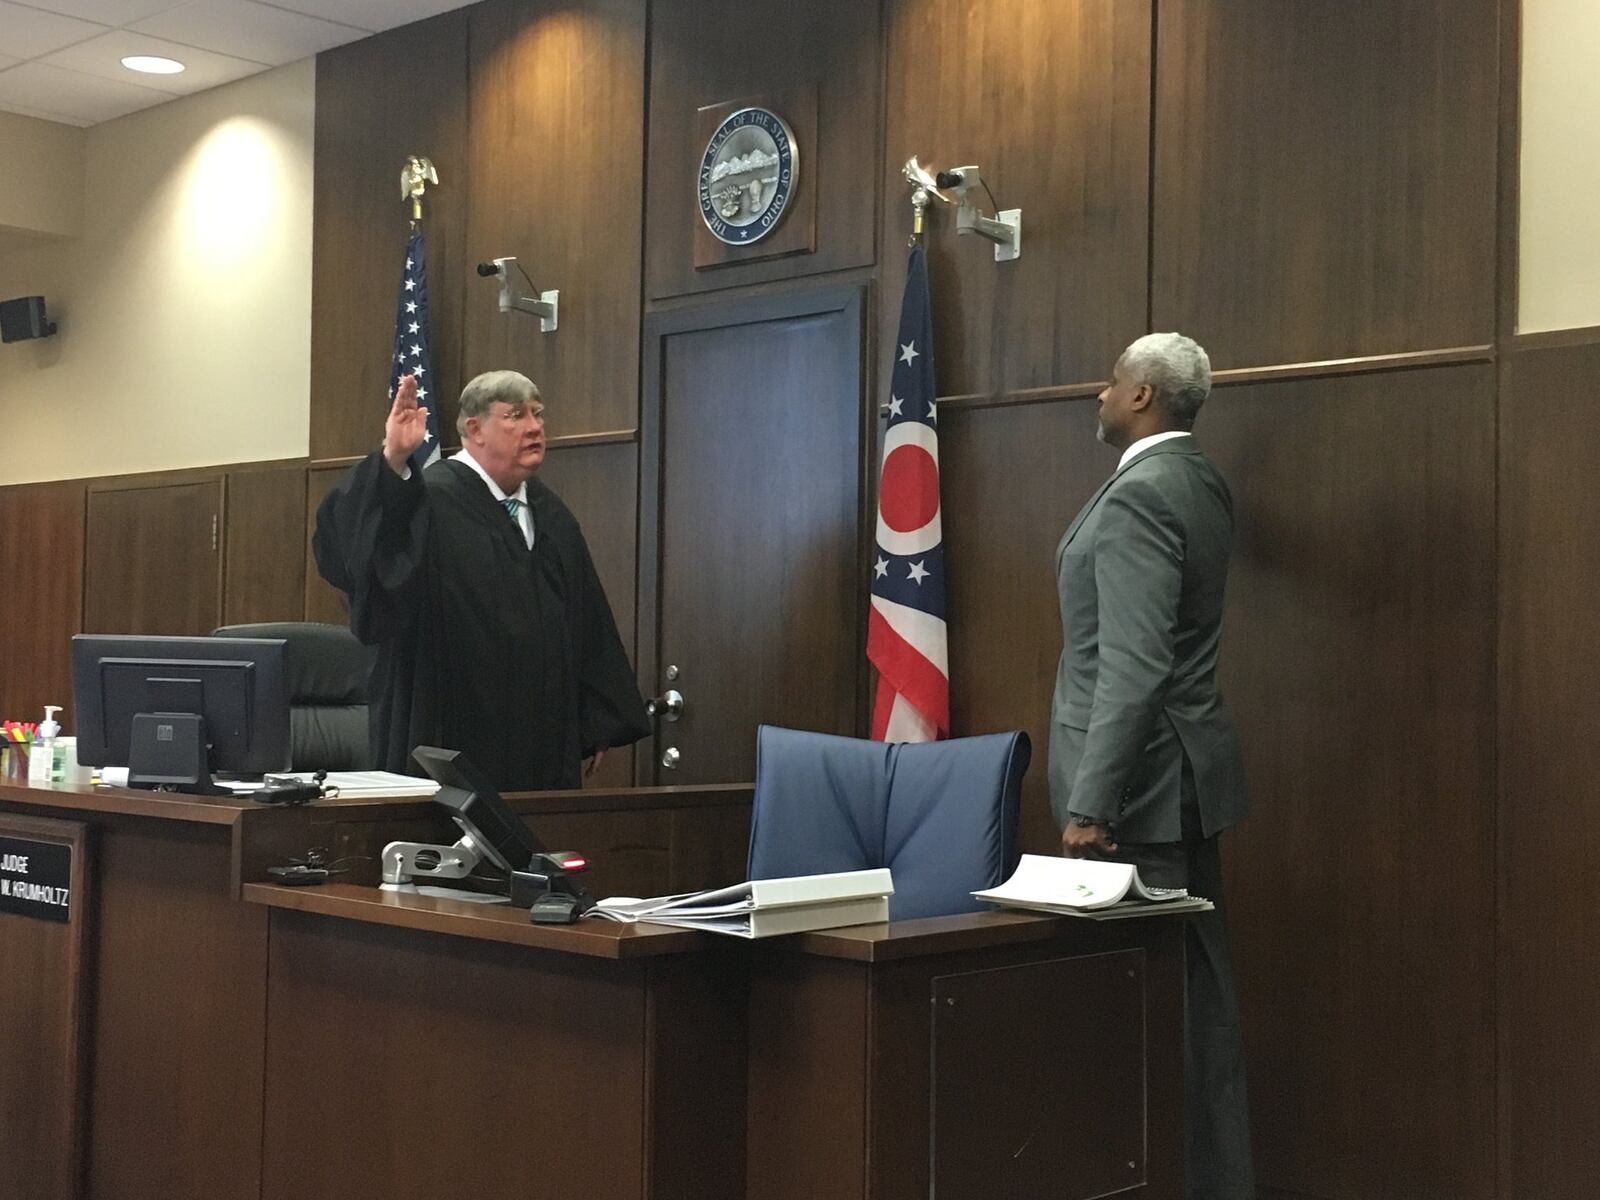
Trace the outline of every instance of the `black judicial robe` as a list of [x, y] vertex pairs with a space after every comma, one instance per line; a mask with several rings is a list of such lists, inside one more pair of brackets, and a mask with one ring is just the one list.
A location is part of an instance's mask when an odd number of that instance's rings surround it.
[[580, 787], [582, 760], [598, 748], [629, 744], [651, 732], [642, 699], [581, 531], [570, 511], [550, 489], [530, 478], [526, 490], [537, 539], [530, 551], [519, 527], [470, 466], [444, 459], [402, 481], [375, 451], [354, 468], [320, 504], [312, 547], [320, 574], [348, 597], [352, 630], [362, 642], [380, 647], [369, 688], [369, 720], [373, 758], [381, 769], [415, 773], [409, 753], [419, 743], [460, 750], [502, 790]]

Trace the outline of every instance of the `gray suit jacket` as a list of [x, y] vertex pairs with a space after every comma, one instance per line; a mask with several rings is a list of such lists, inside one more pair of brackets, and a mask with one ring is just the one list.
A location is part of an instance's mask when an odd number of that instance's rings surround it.
[[1057, 548], [1057, 572], [1064, 641], [1052, 706], [1049, 775], [1052, 809], [1059, 826], [1072, 812], [1112, 821], [1117, 839], [1127, 843], [1176, 842], [1182, 837], [1181, 808], [1186, 764], [1192, 774], [1202, 831], [1207, 837], [1242, 820], [1248, 807], [1239, 743], [1216, 681], [1225, 584], [1234, 527], [1230, 492], [1215, 466], [1200, 454], [1192, 437], [1171, 438], [1143, 451], [1107, 481], [1074, 520]]

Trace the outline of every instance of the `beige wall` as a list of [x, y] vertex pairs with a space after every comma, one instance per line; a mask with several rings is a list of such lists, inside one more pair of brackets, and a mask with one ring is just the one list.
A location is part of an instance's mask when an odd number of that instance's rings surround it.
[[1521, 155], [1519, 332], [1600, 326], [1600, 111], [1600, 4], [1593, 0], [1524, 0]]
[[75, 236], [81, 231], [86, 134], [83, 129], [0, 111], [0, 231], [48, 237]]
[[[85, 138], [82, 233], [66, 241], [0, 243], [0, 297], [42, 293], [60, 330], [54, 338], [0, 346], [0, 421], [5, 431], [0, 484], [304, 456], [308, 449], [314, 62], [310, 59], [91, 128]], [[0, 158], [10, 148], [0, 127]]]

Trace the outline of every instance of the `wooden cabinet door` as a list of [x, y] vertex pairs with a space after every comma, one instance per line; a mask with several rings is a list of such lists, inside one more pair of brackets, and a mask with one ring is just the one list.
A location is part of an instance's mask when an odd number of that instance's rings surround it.
[[10, 629], [0, 670], [0, 715], [11, 719], [38, 720], [45, 704], [71, 705], [72, 691], [69, 657], [70, 638], [81, 630], [84, 545], [85, 486], [81, 480], [0, 487], [0, 607], [8, 614]]
[[[864, 710], [864, 532], [861, 501], [865, 431], [861, 290], [839, 287], [799, 294], [722, 302], [653, 318], [648, 327], [642, 484], [639, 672], [649, 696], [677, 689], [686, 701], [679, 721], [658, 720], [655, 741], [640, 743], [640, 783], [685, 784], [747, 781], [753, 776], [756, 727], [763, 722], [839, 734], [857, 734]], [[675, 768], [661, 766], [667, 751], [676, 750]]]
[[88, 504], [84, 618], [85, 632], [184, 635], [206, 634], [220, 623], [220, 570], [221, 480], [214, 479], [172, 485], [91, 491]]

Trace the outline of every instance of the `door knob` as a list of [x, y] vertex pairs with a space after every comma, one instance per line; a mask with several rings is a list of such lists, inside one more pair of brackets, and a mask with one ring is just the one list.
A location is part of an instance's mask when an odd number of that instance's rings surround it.
[[668, 747], [663, 753], [661, 759], [661, 765], [667, 769], [676, 769], [681, 760], [681, 753], [677, 747]]
[[646, 702], [647, 713], [653, 717], [660, 717], [668, 721], [677, 721], [684, 710], [685, 701], [681, 693], [674, 689]]

